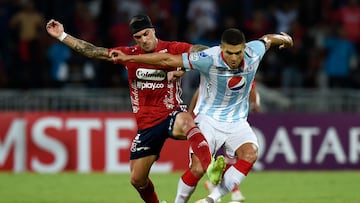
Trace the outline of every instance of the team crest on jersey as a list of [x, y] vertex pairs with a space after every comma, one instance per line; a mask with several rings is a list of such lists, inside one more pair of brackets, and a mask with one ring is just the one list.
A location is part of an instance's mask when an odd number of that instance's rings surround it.
[[207, 57], [208, 55], [204, 52], [200, 52], [199, 55], [201, 57]]
[[245, 78], [244, 78], [241, 76], [235, 76], [233, 77], [232, 77], [228, 80], [227, 85], [229, 89], [233, 91], [237, 91], [241, 89], [245, 86], [246, 82]]

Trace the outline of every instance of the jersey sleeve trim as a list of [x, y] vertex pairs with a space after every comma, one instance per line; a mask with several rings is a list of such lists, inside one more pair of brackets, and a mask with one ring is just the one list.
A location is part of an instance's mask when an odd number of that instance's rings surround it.
[[194, 69], [194, 68], [190, 61], [190, 54], [188, 53], [184, 53], [182, 54], [182, 58], [184, 66], [184, 68], [187, 70], [185, 71], [192, 70]]

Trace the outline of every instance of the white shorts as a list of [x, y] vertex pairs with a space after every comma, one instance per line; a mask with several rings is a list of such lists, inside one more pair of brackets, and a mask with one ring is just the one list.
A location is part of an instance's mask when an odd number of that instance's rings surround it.
[[[247, 121], [241, 121], [233, 123], [223, 122], [218, 121], [204, 114], [200, 114], [195, 118], [195, 122], [198, 124], [199, 128], [207, 140], [208, 141], [211, 153], [213, 155], [224, 145], [226, 155], [230, 157], [235, 157], [235, 151], [242, 145], [246, 143], [252, 143], [258, 147], [259, 147], [257, 138], [255, 134]], [[192, 150], [189, 151], [192, 152]]]

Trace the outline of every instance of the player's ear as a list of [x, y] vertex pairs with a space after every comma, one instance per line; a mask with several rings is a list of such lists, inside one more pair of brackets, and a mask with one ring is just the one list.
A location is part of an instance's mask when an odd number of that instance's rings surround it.
[[221, 42], [220, 47], [222, 50], [224, 47], [224, 46]]

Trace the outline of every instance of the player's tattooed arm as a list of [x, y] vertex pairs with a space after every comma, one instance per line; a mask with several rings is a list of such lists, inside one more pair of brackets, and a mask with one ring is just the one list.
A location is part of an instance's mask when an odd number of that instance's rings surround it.
[[50, 36], [51, 36], [57, 39], [74, 50], [87, 57], [91, 58], [104, 60], [108, 61], [112, 61], [112, 59], [108, 54], [108, 49], [106, 48], [101, 47], [97, 47], [90, 43], [80, 39], [74, 37], [66, 33], [65, 33], [63, 24], [58, 21], [51, 19], [46, 25], [46, 29]]
[[70, 47], [77, 52], [87, 57], [91, 58], [104, 60], [108, 61], [112, 61], [111, 57], [109, 57], [107, 48], [99, 47], [96, 46], [90, 43], [80, 39], [74, 37], [70, 35], [67, 35], [67, 36], [62, 42]]

